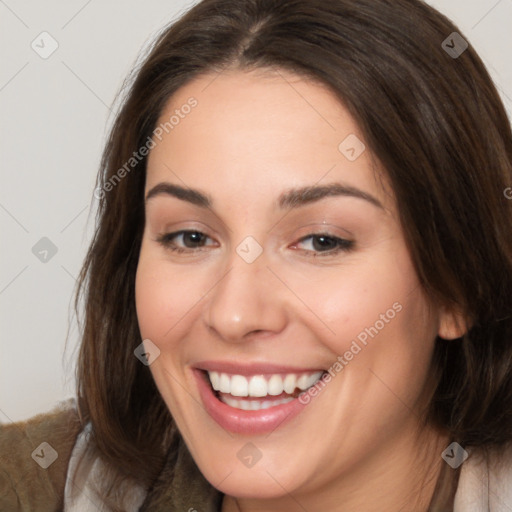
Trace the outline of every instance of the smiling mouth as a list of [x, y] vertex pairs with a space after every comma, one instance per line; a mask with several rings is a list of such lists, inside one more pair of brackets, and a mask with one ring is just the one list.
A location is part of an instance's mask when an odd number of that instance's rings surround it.
[[232, 408], [247, 411], [256, 411], [273, 408], [293, 401], [303, 392], [314, 386], [321, 378], [325, 372], [321, 371], [294, 373], [261, 375], [243, 375], [212, 371], [202, 371], [217, 399]]

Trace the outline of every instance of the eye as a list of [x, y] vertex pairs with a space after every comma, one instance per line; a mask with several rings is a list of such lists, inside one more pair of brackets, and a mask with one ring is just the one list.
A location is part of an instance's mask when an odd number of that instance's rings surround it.
[[[312, 257], [325, 256], [333, 256], [342, 251], [347, 252], [353, 249], [354, 242], [324, 233], [322, 234], [312, 234], [300, 239], [292, 248], [299, 248], [301, 244], [307, 247], [300, 250]], [[177, 253], [196, 252], [203, 250], [209, 237], [205, 234], [199, 231], [189, 230], [184, 230], [170, 233], [164, 233], [158, 236], [156, 240], [167, 249]]]
[[156, 240], [167, 249], [180, 253], [187, 252], [197, 252], [197, 249], [201, 250], [201, 248], [205, 246], [205, 242], [209, 237], [205, 234], [199, 231], [189, 230], [183, 230], [171, 233], [165, 233], [158, 236]]
[[302, 239], [291, 247], [295, 248], [301, 244], [308, 247], [305, 249], [301, 249], [305, 252], [310, 254], [308, 255], [314, 257], [321, 256], [332, 256], [337, 254], [342, 251], [347, 252], [353, 249], [354, 245], [354, 242], [349, 240], [333, 236], [326, 233], [322, 233], [320, 234], [312, 234], [302, 238]]

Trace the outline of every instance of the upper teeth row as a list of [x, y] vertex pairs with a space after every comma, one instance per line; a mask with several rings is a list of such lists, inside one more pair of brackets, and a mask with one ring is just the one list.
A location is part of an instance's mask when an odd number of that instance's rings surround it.
[[261, 375], [256, 375], [248, 378], [242, 375], [231, 375], [208, 370], [209, 377], [214, 390], [240, 397], [250, 396], [253, 397], [263, 397], [269, 395], [275, 396], [283, 393], [292, 394], [297, 387], [302, 390], [306, 390], [318, 381], [324, 372], [318, 372], [307, 374], [288, 374], [284, 375], [275, 374], [268, 377]]

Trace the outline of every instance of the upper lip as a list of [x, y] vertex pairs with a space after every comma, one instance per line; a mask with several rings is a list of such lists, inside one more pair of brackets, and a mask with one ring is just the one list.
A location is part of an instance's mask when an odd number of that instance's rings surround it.
[[325, 370], [323, 368], [305, 367], [296, 367], [285, 365], [281, 365], [268, 362], [251, 362], [245, 363], [233, 361], [209, 361], [202, 361], [194, 365], [195, 368], [206, 371], [213, 371], [236, 375], [244, 375], [246, 376], [255, 375], [276, 374], [311, 373]]

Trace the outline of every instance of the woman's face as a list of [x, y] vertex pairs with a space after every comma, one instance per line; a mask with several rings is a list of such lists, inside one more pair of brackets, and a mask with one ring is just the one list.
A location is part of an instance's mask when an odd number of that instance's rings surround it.
[[358, 126], [328, 89], [287, 73], [273, 74], [228, 72], [205, 75], [183, 87], [171, 98], [159, 122], [168, 126], [159, 132], [148, 160], [146, 187], [146, 222], [136, 280], [136, 306], [141, 333], [149, 352], [161, 351], [149, 368], [158, 388], [203, 475], [226, 495], [266, 498], [305, 494], [345, 480], [347, 487], [359, 474], [376, 475], [387, 472], [385, 461], [407, 460], [414, 446], [419, 404], [423, 395], [436, 334], [443, 330], [443, 316], [428, 305], [416, 274], [397, 217], [393, 194], [383, 188], [387, 181], [373, 165]]

